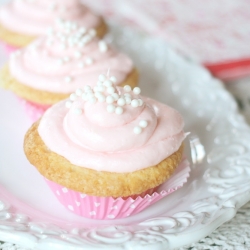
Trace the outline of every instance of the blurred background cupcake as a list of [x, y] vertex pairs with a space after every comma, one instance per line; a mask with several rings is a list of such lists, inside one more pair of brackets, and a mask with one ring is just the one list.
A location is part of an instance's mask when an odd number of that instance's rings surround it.
[[4, 5], [0, 9], [0, 40], [5, 48], [9, 52], [14, 50], [17, 48], [25, 46], [39, 36], [45, 35], [48, 27], [52, 25], [56, 19], [66, 19], [71, 21], [75, 21], [80, 25], [88, 29], [95, 29], [97, 36], [101, 37], [106, 33], [107, 29], [106, 25], [102, 18], [91, 11], [78, 0], [55, 0], [51, 1], [35, 0], [14, 0]]
[[[32, 120], [36, 120], [49, 106], [61, 100], [66, 98], [75, 90], [82, 87], [87, 84], [91, 86], [95, 85], [100, 74], [103, 75], [100, 81], [107, 81], [107, 85], [113, 83], [121, 86], [128, 85], [135, 87], [138, 81], [138, 74], [132, 61], [129, 57], [124, 54], [117, 51], [104, 41], [96, 37], [96, 31], [93, 29], [87, 29], [73, 22], [58, 20], [54, 27], [49, 29], [47, 35], [39, 38], [26, 47], [13, 53], [8, 63], [2, 69], [0, 73], [0, 85], [4, 88], [11, 90], [20, 98]], [[110, 79], [105, 77], [108, 68], [110, 73], [113, 77]]]

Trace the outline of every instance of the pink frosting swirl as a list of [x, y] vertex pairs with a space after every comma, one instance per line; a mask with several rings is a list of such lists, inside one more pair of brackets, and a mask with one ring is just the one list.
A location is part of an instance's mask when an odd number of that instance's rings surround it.
[[50, 29], [47, 36], [39, 38], [28, 46], [12, 56], [9, 63], [11, 75], [23, 84], [38, 90], [47, 91], [55, 93], [71, 93], [76, 89], [81, 87], [86, 83], [93, 86], [96, 82], [96, 75], [106, 73], [108, 68], [116, 80], [116, 85], [125, 80], [134, 67], [131, 59], [109, 46], [106, 42], [95, 37], [95, 32], [93, 29], [87, 30], [73, 22], [59, 20], [53, 29]]
[[11, 30], [19, 33], [28, 35], [33, 36], [37, 36], [42, 35], [46, 33], [46, 29], [54, 23], [55, 18], [59, 18], [58, 17], [69, 20], [76, 21], [87, 28], [92, 28], [97, 27], [100, 22], [100, 17], [94, 14], [89, 10], [78, 0], [55, 0], [51, 1], [37, 0], [29, 1], [31, 0], [14, 0], [0, 8], [0, 23], [7, 28]]
[[[157, 164], [178, 150], [182, 143], [185, 137], [183, 130], [184, 124], [182, 117], [177, 111], [168, 106], [151, 99], [139, 96], [133, 93], [130, 94], [132, 101], [122, 106], [123, 114], [107, 111], [108, 103], [100, 101], [87, 101], [77, 95], [70, 96], [73, 101], [65, 100], [51, 107], [43, 116], [38, 127], [38, 131], [42, 139], [49, 149], [58, 154], [63, 156], [71, 162], [76, 165], [100, 171], [116, 172], [123, 173], [135, 171], [152, 166]], [[126, 92], [121, 88], [116, 88], [119, 98], [125, 99]], [[142, 100], [139, 105], [131, 105], [134, 100]], [[115, 107], [120, 107], [117, 100], [111, 104]], [[139, 132], [134, 129], [139, 127]]]

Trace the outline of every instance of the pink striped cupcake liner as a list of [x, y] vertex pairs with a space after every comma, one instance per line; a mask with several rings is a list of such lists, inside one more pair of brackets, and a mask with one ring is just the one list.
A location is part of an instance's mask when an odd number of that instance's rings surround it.
[[139, 195], [125, 198], [101, 197], [91, 196], [74, 191], [62, 186], [47, 179], [45, 179], [48, 185], [59, 201], [65, 208], [74, 213], [80, 216], [92, 219], [101, 220], [107, 220], [124, 218], [130, 216], [134, 215], [140, 212], [149, 206], [155, 203], [180, 188], [186, 183], [189, 176], [190, 169], [190, 165], [186, 158], [180, 164], [171, 178], [157, 188], [151, 189]]
[[19, 50], [19, 47], [13, 46], [8, 44], [3, 41], [0, 40], [0, 45], [5, 52], [9, 55], [13, 52], [17, 50], [18, 48]]
[[30, 119], [33, 122], [37, 121], [44, 113], [50, 106], [51, 105], [43, 105], [31, 102], [21, 98], [17, 97], [20, 103], [25, 111], [27, 115]]

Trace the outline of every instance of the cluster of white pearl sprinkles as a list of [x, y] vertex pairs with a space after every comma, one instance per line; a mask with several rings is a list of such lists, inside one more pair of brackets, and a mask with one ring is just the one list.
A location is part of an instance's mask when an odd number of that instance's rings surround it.
[[133, 130], [135, 134], [141, 134], [143, 130], [144, 127], [145, 129], [148, 125], [148, 122], [146, 120], [142, 120], [139, 122], [139, 126], [134, 127], [134, 130]]
[[[108, 77], [104, 75], [100, 75], [96, 86], [92, 88], [86, 84], [83, 91], [82, 89], [77, 89], [74, 94], [73, 92], [70, 96], [69, 100], [65, 102], [66, 108], [70, 108], [75, 100], [80, 97], [85, 101], [89, 102], [94, 104], [98, 102], [104, 103], [108, 104], [106, 108], [107, 112], [112, 113], [119, 115], [123, 114], [124, 110], [123, 107], [126, 105], [130, 105], [135, 108], [139, 107], [143, 105], [143, 100], [139, 98], [132, 99], [132, 95], [128, 92], [133, 92], [133, 94], [138, 95], [141, 93], [141, 89], [138, 86], [133, 89], [128, 85], [124, 86], [124, 91], [127, 93], [122, 94], [118, 94], [114, 85], [115, 81], [116, 83], [116, 79], [114, 76]], [[142, 131], [142, 129], [148, 127], [148, 122], [144, 120], [139, 121], [139, 126], [134, 127], [133, 133], [140, 134]], [[75, 108], [73, 111], [74, 114], [79, 115], [83, 112], [81, 108]]]
[[[56, 23], [60, 28], [61, 31], [57, 31], [51, 27], [47, 29], [47, 38], [46, 42], [47, 46], [52, 46], [55, 41], [59, 49], [63, 51], [72, 47], [73, 51], [72, 56], [65, 56], [59, 57], [55, 59], [58, 66], [62, 66], [72, 61], [77, 61], [77, 68], [83, 68], [90, 65], [94, 64], [94, 59], [91, 57], [87, 57], [81, 58], [84, 56], [81, 50], [85, 45], [92, 41], [96, 34], [96, 29], [90, 29], [88, 30], [84, 27], [78, 27], [77, 23], [69, 21], [65, 21], [61, 19], [57, 19]], [[104, 53], [108, 51], [108, 45], [104, 40], [100, 40], [98, 43], [99, 52]], [[65, 76], [64, 81], [68, 83], [74, 79], [70, 76]], [[34, 49], [36, 49], [34, 45]]]

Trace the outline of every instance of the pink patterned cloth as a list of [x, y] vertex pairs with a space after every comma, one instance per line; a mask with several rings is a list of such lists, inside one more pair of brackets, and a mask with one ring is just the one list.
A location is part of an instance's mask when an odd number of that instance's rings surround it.
[[250, 48], [249, 44], [250, 40], [250, 5], [249, 0], [211, 0], [207, 1], [193, 0], [122, 0], [118, 1], [112, 0], [101, 0], [97, 1], [83, 0], [86, 4], [91, 6], [104, 15], [138, 27], [154, 35], [164, 38], [172, 46], [184, 54], [203, 64], [209, 68], [214, 74], [223, 78], [231, 78], [240, 76], [250, 74]]

